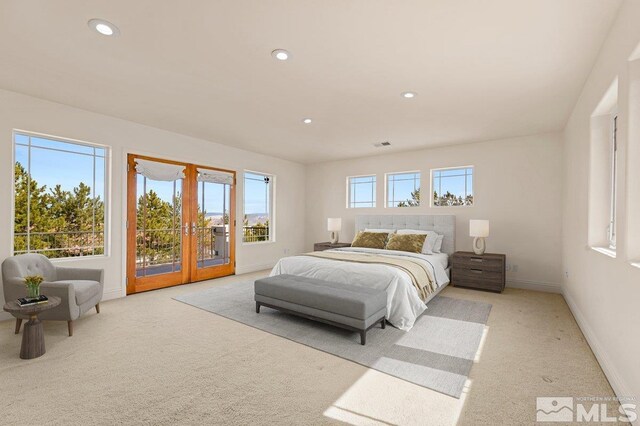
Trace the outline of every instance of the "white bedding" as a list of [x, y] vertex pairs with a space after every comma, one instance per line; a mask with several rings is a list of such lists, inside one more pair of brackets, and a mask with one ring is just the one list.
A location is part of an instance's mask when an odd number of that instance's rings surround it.
[[[388, 265], [366, 264], [347, 262], [301, 255], [283, 258], [279, 260], [273, 269], [271, 275], [287, 274], [304, 276], [331, 281], [386, 290], [387, 294], [387, 320], [397, 328], [407, 331], [411, 329], [417, 319], [427, 307], [421, 299], [408, 274], [400, 269]], [[444, 253], [429, 255], [377, 249], [357, 248], [342, 248], [331, 250], [336, 251], [367, 252], [394, 257], [410, 257], [424, 263], [432, 270], [438, 287], [445, 285], [450, 281], [445, 270], [448, 264], [448, 255]]]

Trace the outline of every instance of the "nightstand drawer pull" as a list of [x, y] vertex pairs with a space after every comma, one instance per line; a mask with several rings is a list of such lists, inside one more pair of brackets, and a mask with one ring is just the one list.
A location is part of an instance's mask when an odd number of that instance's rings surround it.
[[473, 257], [469, 257], [470, 261], [474, 262], [478, 262], [481, 263], [485, 260], [483, 258]]
[[472, 272], [478, 274], [482, 274], [483, 272], [483, 270], [477, 269], [473, 269], [473, 268], [469, 270]]

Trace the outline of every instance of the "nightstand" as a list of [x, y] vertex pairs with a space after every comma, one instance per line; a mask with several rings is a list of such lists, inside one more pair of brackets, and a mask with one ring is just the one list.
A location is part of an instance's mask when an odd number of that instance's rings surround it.
[[455, 252], [452, 257], [451, 282], [456, 287], [464, 287], [497, 292], [501, 292], [504, 290], [506, 278], [506, 256], [502, 254], [498, 254], [486, 253], [482, 255], [478, 255], [472, 252]]
[[319, 243], [315, 243], [314, 246], [314, 251], [322, 251], [337, 248], [351, 247], [351, 243], [339, 243], [333, 244], [330, 242], [321, 242]]

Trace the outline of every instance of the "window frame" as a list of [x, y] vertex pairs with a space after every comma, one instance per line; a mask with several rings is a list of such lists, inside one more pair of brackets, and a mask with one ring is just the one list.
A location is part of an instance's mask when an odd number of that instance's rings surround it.
[[[243, 188], [242, 201], [242, 215], [240, 219], [242, 224], [243, 230], [240, 234], [242, 239], [242, 245], [255, 245], [275, 243], [276, 242], [275, 229], [275, 199], [276, 185], [276, 175], [270, 173], [244, 169], [242, 175]], [[244, 219], [246, 212], [246, 173], [260, 175], [269, 178], [269, 192], [268, 196], [269, 222], [269, 239], [264, 241], [245, 241], [244, 232]]]
[[[410, 208], [417, 208], [422, 206], [422, 199], [418, 201], [418, 205], [414, 206], [405, 206], [403, 207], [395, 205], [391, 206], [389, 204], [389, 177], [394, 175], [411, 174], [418, 174], [417, 182], [418, 180], [418, 184], [417, 188], [414, 184], [414, 190], [422, 188], [422, 172], [419, 170], [411, 170], [409, 171], [391, 172], [385, 173], [385, 177], [384, 188], [385, 192], [384, 203], [384, 208], [403, 208], [401, 209]], [[392, 201], [401, 202], [405, 200], [398, 201], [394, 200]]]
[[[437, 208], [467, 208], [474, 207], [476, 202], [475, 190], [476, 170], [474, 165], [467, 165], [463, 166], [457, 166], [436, 168], [430, 169], [430, 207]], [[435, 191], [435, 185], [434, 181], [435, 179], [434, 172], [449, 170], [457, 170], [461, 170], [472, 169], [471, 175], [472, 181], [471, 195], [473, 196], [473, 200], [472, 204], [468, 205], [467, 204], [447, 206], [440, 205], [436, 205], [434, 199], [433, 195]], [[467, 175], [465, 171], [465, 194], [467, 193], [466, 188], [466, 179]], [[440, 177], [440, 182], [442, 181], [442, 177]]]
[[[346, 195], [346, 208], [349, 209], [377, 208], [377, 174], [366, 174], [362, 175], [346, 176], [346, 184], [347, 188]], [[352, 186], [351, 179], [356, 178], [365, 178], [369, 177], [373, 178], [373, 182], [363, 182], [366, 183], [372, 183], [372, 201], [370, 206], [363, 206], [351, 205]]]
[[[48, 134], [30, 131], [16, 128], [12, 130], [12, 162], [10, 167], [12, 191], [11, 204], [9, 249], [13, 257], [15, 253], [15, 217], [16, 211], [15, 198], [16, 194], [15, 189], [15, 167], [17, 155], [16, 154], [16, 136], [21, 135], [25, 136], [45, 139], [56, 142], [83, 146], [91, 148], [98, 148], [104, 150], [104, 179], [103, 184], [104, 196], [103, 203], [104, 207], [103, 242], [103, 253], [80, 256], [73, 256], [53, 258], [49, 259], [52, 263], [73, 261], [81, 259], [102, 258], [107, 258], [111, 257], [111, 244], [110, 235], [111, 223], [110, 219], [111, 215], [111, 188], [110, 184], [111, 168], [111, 158], [112, 154], [110, 146], [102, 144], [71, 138], [56, 136]], [[57, 150], [52, 148], [36, 147], [42, 149], [53, 150], [59, 152], [70, 152], [65, 150]], [[31, 173], [29, 164], [27, 173]], [[75, 153], [79, 155], [88, 155], [90, 154]], [[94, 159], [94, 175], [96, 164]], [[28, 147], [31, 148], [31, 142]], [[33, 253], [29, 251], [25, 253]]]

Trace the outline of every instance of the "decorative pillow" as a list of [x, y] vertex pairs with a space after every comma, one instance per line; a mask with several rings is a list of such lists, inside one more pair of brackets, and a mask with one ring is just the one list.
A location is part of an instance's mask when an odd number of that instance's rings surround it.
[[441, 253], [442, 243], [443, 243], [444, 235], [438, 235], [436, 242], [434, 246], [433, 251], [435, 253]]
[[354, 239], [352, 243], [352, 247], [358, 247], [380, 249], [384, 249], [388, 238], [388, 233], [384, 232], [383, 233], [365, 232], [359, 232]]
[[426, 234], [395, 234], [391, 236], [391, 237], [386, 246], [386, 250], [394, 250], [410, 252], [415, 253], [421, 253], [426, 240], [429, 236]]
[[419, 230], [409, 229], [402, 229], [397, 231], [398, 234], [404, 234], [402, 235], [411, 234], [426, 235], [428, 236], [421, 252], [423, 254], [433, 254], [433, 250], [437, 240], [438, 234], [434, 231]]

